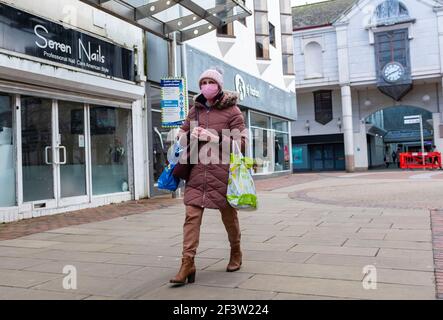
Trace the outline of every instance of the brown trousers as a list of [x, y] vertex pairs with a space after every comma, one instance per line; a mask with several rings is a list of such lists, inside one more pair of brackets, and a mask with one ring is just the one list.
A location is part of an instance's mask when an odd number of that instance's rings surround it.
[[[195, 257], [199, 243], [200, 237], [200, 230], [204, 209], [199, 207], [191, 206], [186, 206], [186, 216], [184, 226], [183, 253], [183, 257], [187, 256], [190, 257]], [[231, 207], [224, 209], [220, 209], [221, 216], [227, 232], [231, 248], [240, 246], [241, 236], [237, 210]]]

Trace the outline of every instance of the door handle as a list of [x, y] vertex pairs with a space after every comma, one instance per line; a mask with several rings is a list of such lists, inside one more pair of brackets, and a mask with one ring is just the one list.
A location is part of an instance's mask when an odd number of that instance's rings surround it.
[[59, 165], [66, 165], [67, 161], [67, 150], [65, 146], [59, 146], [58, 149], [61, 150], [59, 149], [63, 150], [63, 160], [64, 160], [63, 162], [59, 162]]
[[52, 165], [52, 162], [49, 162], [48, 154], [48, 150], [52, 149], [52, 147], [48, 146], [45, 149], [45, 163], [48, 165]]

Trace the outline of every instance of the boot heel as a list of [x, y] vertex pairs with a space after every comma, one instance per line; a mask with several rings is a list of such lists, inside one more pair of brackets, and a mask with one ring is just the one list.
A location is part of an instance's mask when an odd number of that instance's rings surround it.
[[193, 283], [195, 282], [195, 278], [196, 274], [195, 272], [191, 274], [190, 274], [187, 279], [188, 279], [188, 283]]

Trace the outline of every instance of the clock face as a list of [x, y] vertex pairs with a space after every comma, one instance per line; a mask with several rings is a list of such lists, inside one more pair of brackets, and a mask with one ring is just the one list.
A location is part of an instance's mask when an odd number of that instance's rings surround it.
[[383, 70], [383, 78], [388, 82], [393, 83], [398, 81], [403, 77], [405, 73], [405, 69], [404, 68], [400, 63], [396, 62], [391, 62], [386, 65]]

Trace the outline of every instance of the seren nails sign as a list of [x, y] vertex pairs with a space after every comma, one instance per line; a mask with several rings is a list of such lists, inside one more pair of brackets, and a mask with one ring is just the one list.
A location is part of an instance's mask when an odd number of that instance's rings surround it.
[[134, 81], [134, 55], [133, 51], [75, 30], [66, 28], [62, 25], [44, 19], [4, 4], [0, 4], [0, 48], [27, 55], [98, 73], [110, 77]]

